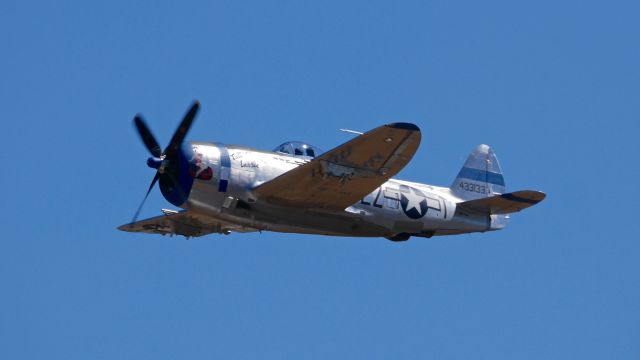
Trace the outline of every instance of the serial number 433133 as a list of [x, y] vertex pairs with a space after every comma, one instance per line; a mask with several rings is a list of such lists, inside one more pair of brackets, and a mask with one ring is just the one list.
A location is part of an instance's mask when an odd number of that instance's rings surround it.
[[460, 182], [460, 183], [459, 187], [465, 191], [474, 192], [482, 194], [486, 194], [488, 193], [487, 189], [485, 185], [482, 185], [465, 182]]

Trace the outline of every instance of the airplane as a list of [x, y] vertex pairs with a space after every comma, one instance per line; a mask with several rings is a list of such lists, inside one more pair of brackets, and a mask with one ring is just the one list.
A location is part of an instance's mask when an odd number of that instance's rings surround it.
[[[401, 122], [386, 124], [364, 133], [357, 132], [354, 138], [326, 152], [306, 143], [295, 141], [284, 142], [271, 152], [215, 142], [184, 141], [200, 106], [196, 100], [187, 112], [166, 148], [162, 150], [140, 114], [135, 116], [134, 123], [139, 135], [152, 156], [147, 161], [148, 166], [157, 171], [131, 222], [117, 228], [123, 231], [167, 235], [182, 235], [187, 239], [204, 235], [270, 231], [274, 232], [353, 237], [381, 237], [396, 242], [405, 241], [412, 237], [428, 237], [500, 230], [506, 226], [509, 215], [539, 203], [547, 195], [533, 190], [507, 192], [502, 171], [494, 152], [488, 145], [479, 145], [470, 154], [450, 187], [441, 187], [392, 178], [412, 160], [421, 140], [421, 131], [415, 124]], [[162, 209], [163, 215], [137, 221], [141, 208], [157, 182], [165, 199], [182, 211]]]

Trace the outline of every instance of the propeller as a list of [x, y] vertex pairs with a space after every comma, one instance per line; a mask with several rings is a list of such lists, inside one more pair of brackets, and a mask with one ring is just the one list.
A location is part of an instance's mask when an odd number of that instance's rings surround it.
[[[200, 103], [196, 99], [183, 118], [180, 124], [174, 133], [167, 147], [162, 151], [158, 143], [141, 115], [137, 114], [134, 118], [134, 124], [143, 143], [153, 157], [153, 159], [149, 159], [148, 163], [154, 163], [158, 160], [160, 160], [156, 173], [143, 199], [134, 215], [131, 223], [135, 222], [149, 194], [161, 176], [165, 173], [165, 169], [173, 164], [177, 164], [178, 155], [181, 145], [187, 134], [200, 107]], [[173, 175], [169, 172], [167, 172], [173, 182], [175, 180]]]

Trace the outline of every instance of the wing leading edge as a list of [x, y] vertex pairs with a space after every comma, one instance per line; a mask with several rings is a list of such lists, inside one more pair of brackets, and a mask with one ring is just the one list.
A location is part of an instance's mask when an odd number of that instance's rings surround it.
[[417, 125], [406, 123], [394, 123], [381, 126], [357, 137], [323, 154], [311, 161], [287, 172], [255, 188], [254, 193], [259, 199], [276, 204], [297, 207], [330, 210], [342, 210], [358, 201], [396, 174], [410, 161], [420, 144], [421, 133]]

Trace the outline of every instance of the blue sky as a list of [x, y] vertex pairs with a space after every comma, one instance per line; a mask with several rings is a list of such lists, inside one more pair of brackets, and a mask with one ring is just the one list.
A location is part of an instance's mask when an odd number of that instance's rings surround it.
[[[639, 4], [631, 1], [541, 1], [523, 4], [510, 1], [304, 2], [293, 1], [73, 2], [0, 2], [0, 122], [3, 200], [0, 204], [3, 232], [0, 244], [0, 357], [10, 359], [266, 358], [461, 359], [637, 359], [640, 355], [640, 254], [638, 210], [640, 82]], [[115, 227], [130, 220], [154, 173], [144, 165], [148, 155], [133, 129], [132, 115], [143, 112], [160, 143], [166, 144], [192, 99], [199, 99], [203, 107], [188, 137], [270, 149], [288, 139], [306, 140], [326, 150], [350, 138], [337, 128], [366, 130], [388, 122], [414, 122], [423, 129], [423, 145], [398, 178], [448, 186], [469, 153], [478, 143], [492, 144], [501, 163], [509, 190], [540, 189], [549, 195], [543, 203], [513, 217], [510, 226], [502, 232], [424, 239], [397, 244], [381, 239], [335, 238], [272, 233], [211, 236], [190, 240], [118, 232]], [[169, 205], [155, 189], [141, 215], [154, 216]]]

